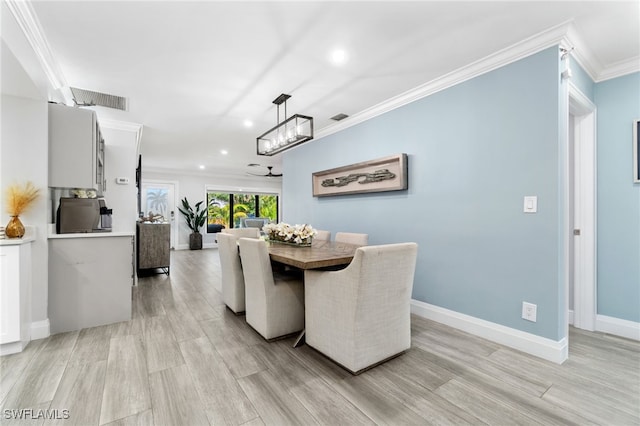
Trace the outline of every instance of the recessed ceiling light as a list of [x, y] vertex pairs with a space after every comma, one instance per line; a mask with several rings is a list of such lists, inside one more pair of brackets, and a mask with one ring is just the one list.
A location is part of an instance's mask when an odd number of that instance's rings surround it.
[[337, 48], [339, 49], [334, 49], [330, 54], [330, 60], [333, 64], [337, 66], [345, 64], [348, 60], [348, 56], [347, 52], [343, 49]]
[[251, 120], [246, 119], [243, 123], [245, 127], [249, 128], [253, 127], [253, 122]]
[[205, 165], [199, 165], [199, 169], [204, 170], [205, 169]]
[[221, 149], [220, 153], [223, 155], [227, 155], [228, 153], [228, 151], [223, 149], [222, 151]]

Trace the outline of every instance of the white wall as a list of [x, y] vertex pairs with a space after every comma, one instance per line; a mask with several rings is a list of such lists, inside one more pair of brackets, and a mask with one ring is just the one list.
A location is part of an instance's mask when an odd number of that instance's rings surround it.
[[[45, 337], [48, 332], [48, 276], [47, 209], [48, 149], [48, 113], [46, 101], [3, 94], [1, 98], [1, 111], [0, 186], [2, 193], [0, 204], [0, 223], [5, 226], [10, 217], [6, 211], [5, 194], [8, 185], [15, 183], [23, 184], [30, 180], [41, 191], [41, 195], [32, 208], [20, 217], [24, 225], [36, 227], [36, 239], [32, 244], [32, 321], [44, 324], [44, 334], [34, 333], [35, 338]], [[3, 60], [3, 87], [6, 87], [4, 79], [5, 73]]]
[[0, 112], [0, 223], [5, 226], [9, 219], [4, 202], [6, 187], [14, 182], [22, 184], [30, 180], [41, 191], [41, 195], [33, 207], [20, 218], [24, 224], [34, 228], [36, 235], [32, 248], [31, 339], [46, 338], [49, 334], [48, 307], [48, 244], [47, 240], [48, 216], [47, 202], [48, 162], [48, 112], [46, 91], [43, 85], [36, 85], [23, 64], [27, 63], [33, 69], [37, 68], [37, 61], [22, 31], [8, 10], [6, 4], [2, 1], [1, 10], [2, 26], [0, 84], [1, 89]]
[[[207, 186], [217, 189], [231, 192], [235, 191], [256, 192], [264, 191], [281, 194], [281, 182], [277, 180], [258, 178], [222, 177], [203, 174], [182, 174], [156, 170], [150, 171], [145, 170], [143, 154], [142, 163], [142, 181], [151, 180], [155, 181], [178, 182], [176, 189], [178, 202], [186, 196], [191, 205], [202, 200], [206, 200], [206, 190]], [[188, 248], [190, 230], [186, 225], [183, 215], [176, 211], [176, 222], [178, 226], [176, 249], [184, 249]], [[203, 233], [203, 247], [216, 247], [215, 234], [207, 234], [205, 229]]]
[[[104, 195], [107, 207], [113, 209], [112, 220], [112, 228], [114, 232], [128, 232], [135, 233], [135, 225], [137, 218], [137, 191], [135, 178], [137, 163], [137, 152], [138, 146], [137, 133], [129, 131], [110, 128], [101, 124], [102, 133], [105, 140], [105, 174], [107, 183]], [[129, 178], [129, 183], [125, 185], [116, 184], [116, 177], [124, 177]]]

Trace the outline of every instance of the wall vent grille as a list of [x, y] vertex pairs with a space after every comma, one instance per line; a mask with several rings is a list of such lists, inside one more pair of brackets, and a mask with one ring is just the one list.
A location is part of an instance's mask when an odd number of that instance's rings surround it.
[[81, 106], [101, 106], [126, 111], [127, 109], [127, 99], [124, 97], [107, 94], [73, 87], [70, 87], [76, 105]]
[[341, 113], [336, 115], [330, 118], [333, 120], [338, 121], [345, 119], [349, 116], [343, 113]]

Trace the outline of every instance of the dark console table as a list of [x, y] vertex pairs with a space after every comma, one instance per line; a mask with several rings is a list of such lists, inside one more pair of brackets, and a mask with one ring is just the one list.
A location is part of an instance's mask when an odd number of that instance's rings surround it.
[[170, 223], [143, 223], [137, 222], [137, 272], [140, 277], [140, 270], [163, 269], [161, 270], [169, 276], [170, 262]]

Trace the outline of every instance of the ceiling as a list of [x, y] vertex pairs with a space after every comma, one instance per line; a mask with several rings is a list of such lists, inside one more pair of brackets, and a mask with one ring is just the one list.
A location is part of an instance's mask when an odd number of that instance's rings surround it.
[[[146, 168], [224, 175], [241, 175], [258, 169], [246, 167], [249, 162], [274, 167], [274, 172], [280, 173], [281, 155], [265, 157], [256, 156], [256, 137], [276, 124], [276, 107], [271, 102], [282, 93], [293, 95], [287, 104], [289, 115], [296, 113], [314, 116], [316, 133], [337, 123], [330, 118], [341, 112], [352, 117], [385, 101], [559, 25], [570, 24], [581, 42], [575, 52], [588, 59], [594, 79], [622, 65], [640, 67], [640, 2], [524, 1], [483, 2], [391, 1], [300, 1], [296, 2], [186, 1], [37, 1], [31, 2], [56, 63], [69, 86], [127, 97], [128, 112], [97, 107], [99, 118], [139, 123], [144, 126], [141, 148]], [[342, 66], [331, 63], [330, 54], [336, 47], [346, 50], [348, 59]], [[247, 119], [253, 123], [252, 127], [244, 126]], [[322, 143], [321, 138], [308, 143]]]

